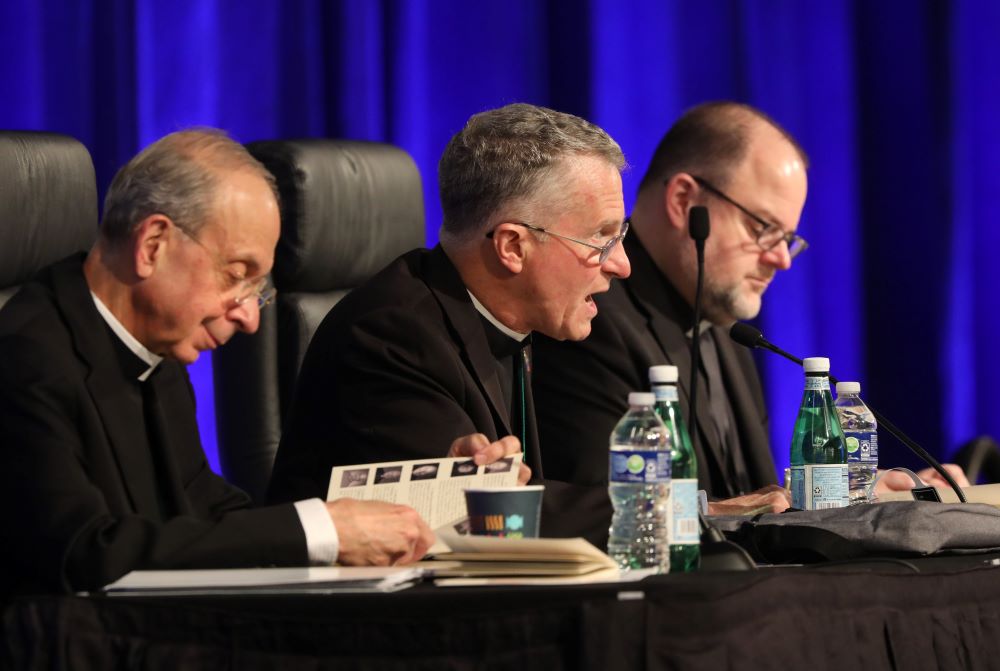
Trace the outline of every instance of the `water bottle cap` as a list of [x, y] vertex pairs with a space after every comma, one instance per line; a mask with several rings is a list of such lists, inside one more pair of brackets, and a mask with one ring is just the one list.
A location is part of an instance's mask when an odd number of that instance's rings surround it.
[[846, 394], [860, 394], [861, 386], [860, 388], [860, 383], [852, 381], [843, 381], [836, 384], [836, 392], [838, 396]]
[[651, 406], [655, 405], [655, 395], [648, 392], [629, 392], [628, 401], [630, 407]]
[[803, 367], [805, 372], [808, 373], [824, 372], [828, 373], [830, 369], [830, 360], [826, 357], [810, 357], [803, 360]]
[[676, 383], [678, 379], [678, 370], [676, 366], [670, 365], [657, 365], [649, 368], [649, 380], [651, 384], [664, 383]]

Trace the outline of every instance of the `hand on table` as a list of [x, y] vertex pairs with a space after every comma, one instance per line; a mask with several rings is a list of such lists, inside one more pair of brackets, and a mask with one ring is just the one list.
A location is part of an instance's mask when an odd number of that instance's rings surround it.
[[[908, 474], [897, 471], [883, 472], [876, 486], [876, 494], [892, 491], [905, 491], [914, 488], [914, 483]], [[949, 484], [932, 468], [925, 468], [915, 474], [927, 485], [944, 488], [950, 488]], [[954, 479], [959, 486], [964, 488], [970, 485], [966, 475], [957, 464], [941, 464], [944, 468]]]
[[769, 485], [748, 494], [724, 500], [709, 502], [709, 515], [754, 515], [762, 513], [779, 513], [790, 507], [791, 499], [788, 491], [777, 485]]
[[[452, 444], [448, 453], [448, 457], [472, 457], [477, 465], [482, 465], [492, 463], [504, 457], [521, 453], [520, 441], [515, 436], [507, 436], [491, 443], [484, 434], [476, 433], [457, 438]], [[531, 469], [521, 461], [517, 484], [524, 485], [529, 481], [531, 476]]]
[[434, 534], [415, 510], [407, 506], [377, 501], [361, 501], [347, 498], [325, 503], [328, 511], [336, 527], [340, 546], [337, 560], [339, 564], [362, 566], [366, 565], [385, 566], [410, 563], [420, 559], [434, 542]]

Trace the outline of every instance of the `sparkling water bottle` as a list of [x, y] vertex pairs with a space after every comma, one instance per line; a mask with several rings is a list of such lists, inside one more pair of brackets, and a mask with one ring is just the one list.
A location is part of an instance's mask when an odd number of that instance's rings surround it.
[[689, 572], [698, 569], [700, 554], [700, 529], [698, 515], [698, 478], [697, 461], [680, 407], [677, 385], [678, 371], [675, 366], [662, 365], [649, 368], [649, 378], [656, 401], [655, 410], [668, 429], [668, 444], [671, 451], [671, 484], [670, 503], [668, 507], [668, 525], [670, 544], [670, 567], [672, 572]]
[[614, 510], [609, 536], [608, 553], [622, 569], [656, 568], [660, 573], [668, 573], [670, 565], [669, 544], [667, 532], [667, 510], [670, 488], [671, 462], [667, 428], [653, 409], [655, 398], [652, 393], [633, 392], [629, 394], [629, 410], [616, 426], [610, 437], [609, 470], [609, 494]]
[[829, 384], [829, 359], [821, 357], [805, 358], [803, 365], [806, 375], [805, 389], [795, 426], [791, 449], [792, 507], [808, 510], [842, 507], [849, 505], [848, 486], [848, 471], [844, 435], [837, 417]]
[[837, 399], [835, 405], [840, 425], [844, 433], [849, 473], [849, 495], [851, 504], [868, 502], [867, 489], [877, 476], [878, 460], [878, 448], [877, 425], [875, 416], [860, 398], [860, 384], [856, 382], [838, 382], [836, 386]]

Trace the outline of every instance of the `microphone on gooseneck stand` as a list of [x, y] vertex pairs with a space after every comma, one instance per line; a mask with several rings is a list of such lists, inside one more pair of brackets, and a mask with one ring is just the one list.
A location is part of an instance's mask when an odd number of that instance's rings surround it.
[[[967, 502], [963, 491], [953, 478], [934, 457], [899, 429], [883, 415], [869, 404], [869, 409], [875, 417], [878, 424], [899, 440], [939, 474], [952, 487], [961, 503]], [[782, 350], [765, 339], [760, 330], [749, 324], [737, 322], [731, 327], [730, 336], [734, 341], [749, 348], [764, 348], [800, 365], [802, 360]], [[834, 376], [829, 375], [830, 382], [835, 385], [838, 381]]]
[[704, 250], [705, 242], [710, 232], [710, 226], [708, 210], [703, 206], [693, 206], [689, 212], [689, 234], [695, 243], [697, 258], [697, 272], [696, 291], [694, 305], [694, 322], [691, 345], [691, 368], [690, 383], [689, 424], [693, 449], [697, 449], [698, 433], [696, 420], [697, 400], [697, 385], [700, 362], [700, 332], [702, 289], [704, 278]]

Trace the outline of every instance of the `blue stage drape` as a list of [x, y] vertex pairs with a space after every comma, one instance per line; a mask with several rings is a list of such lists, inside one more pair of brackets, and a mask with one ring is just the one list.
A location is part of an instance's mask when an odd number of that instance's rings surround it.
[[[425, 180], [429, 245], [436, 242], [440, 213], [436, 192], [436, 160], [450, 136], [475, 112], [517, 100], [547, 105], [589, 117], [618, 138], [632, 167], [624, 180], [628, 206], [652, 151], [670, 123], [689, 105], [721, 97], [750, 102], [774, 116], [798, 138], [811, 157], [809, 196], [800, 231], [812, 246], [770, 287], [759, 323], [767, 336], [793, 353], [830, 356], [836, 376], [862, 381], [863, 395], [939, 456], [948, 456], [958, 443], [981, 433], [1000, 435], [1000, 414], [993, 408], [988, 378], [1000, 356], [991, 342], [1000, 325], [994, 250], [998, 248], [1000, 117], [1000, 6], [991, 2], [712, 0], [702, 2], [593, 0], [570, 3], [548, 0], [473, 3], [457, 0], [183, 0], [4, 0], [0, 6], [0, 128], [39, 129], [73, 134], [91, 149], [102, 190], [118, 167], [144, 145], [172, 130], [193, 125], [221, 126], [240, 141], [310, 136], [379, 140], [399, 144], [415, 157]], [[776, 461], [784, 467], [802, 385], [802, 371], [778, 358], [762, 358]], [[205, 446], [216, 461], [210, 364], [206, 357], [192, 368]], [[884, 435], [881, 463], [916, 465], [901, 447]]]

